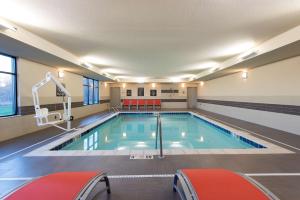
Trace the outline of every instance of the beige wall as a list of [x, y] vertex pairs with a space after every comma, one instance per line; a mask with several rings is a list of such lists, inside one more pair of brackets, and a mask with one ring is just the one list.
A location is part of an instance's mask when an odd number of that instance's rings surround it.
[[[55, 68], [43, 65], [20, 58], [17, 60], [18, 76], [18, 98], [19, 106], [28, 106], [33, 105], [32, 99], [32, 95], [31, 90], [32, 86], [41, 80], [45, 77], [46, 72], [52, 72], [55, 76], [59, 72]], [[0, 118], [0, 141], [2, 141], [23, 135], [46, 127], [37, 127], [34, 119], [32, 115], [16, 116], [4, 118]], [[67, 89], [71, 94], [72, 98], [72, 102], [83, 102], [83, 95], [82, 76], [76, 74], [65, 72], [65, 75], [61, 82], [65, 83]], [[56, 97], [56, 89], [54, 83], [49, 83], [39, 90], [40, 101], [41, 105], [45, 104], [62, 103], [62, 97]], [[72, 111], [72, 115], [76, 118], [83, 117], [95, 113], [102, 111], [108, 108], [108, 104], [98, 104], [94, 105], [90, 105], [81, 107], [73, 108]], [[100, 100], [109, 99], [109, 85], [105, 86], [102, 82], [99, 89], [100, 95]]]
[[[186, 99], [187, 97], [187, 87], [197, 87], [198, 85], [199, 84], [185, 83], [184, 87], [183, 88], [181, 83], [156, 83], [154, 88], [152, 87], [152, 83], [134, 84], [136, 83], [126, 83], [125, 88], [123, 88], [123, 84], [121, 83], [116, 83], [118, 84], [113, 84], [110, 86], [115, 87], [120, 87], [121, 89], [121, 98], [124, 99], [134, 99], [138, 98], [141, 99]], [[163, 102], [162, 104], [162, 108], [187, 108], [187, 103], [185, 102]], [[139, 87], [143, 87], [144, 89], [144, 97], [141, 97], [137, 96], [137, 91]], [[179, 90], [179, 93], [172, 93], [174, 94], [166, 93], [161, 93], [161, 90], [171, 90], [169, 89], [175, 90]], [[155, 97], [150, 96], [150, 90], [152, 89], [156, 89], [157, 91], [157, 96]], [[127, 98], [126, 93], [128, 89], [132, 90], [132, 96]]]
[[249, 102], [266, 103], [293, 105], [300, 105], [300, 77], [299, 79], [300, 71], [300, 57], [296, 57], [274, 63], [250, 70], [248, 79], [243, 80], [240, 73], [235, 74], [208, 81], [204, 85], [198, 89], [198, 94], [199, 98], [220, 100], [241, 101]]
[[[300, 105], [300, 57], [295, 57], [250, 70], [248, 79], [243, 80], [240, 73], [233, 74], [206, 82], [203, 86], [199, 86], [198, 91], [198, 98], [204, 99], [247, 102], [272, 104], [295, 105]], [[300, 135], [300, 116], [256, 110], [204, 103], [198, 103], [198, 108], [240, 119], [270, 127]]]

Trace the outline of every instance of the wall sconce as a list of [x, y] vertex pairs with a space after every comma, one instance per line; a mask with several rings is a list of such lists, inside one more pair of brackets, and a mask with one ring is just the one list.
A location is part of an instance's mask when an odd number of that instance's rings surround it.
[[200, 83], [201, 88], [203, 85], [204, 87], [204, 82], [202, 80]]
[[64, 76], [64, 71], [58, 71], [58, 78], [63, 78]]
[[105, 89], [107, 87], [107, 83], [105, 81], [104, 83]]
[[155, 85], [157, 84], [153, 83], [151, 84], [152, 88], [155, 88], [157, 86]]
[[242, 77], [244, 80], [248, 78], [248, 72], [247, 71], [243, 71], [242, 73]]
[[181, 86], [183, 89], [185, 87], [185, 83], [182, 83]]
[[126, 83], [123, 83], [122, 86], [124, 89], [126, 87]]

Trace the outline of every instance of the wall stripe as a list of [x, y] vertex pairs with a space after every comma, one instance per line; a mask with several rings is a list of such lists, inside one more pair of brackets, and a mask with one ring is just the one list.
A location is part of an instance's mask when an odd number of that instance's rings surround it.
[[[22, 115], [28, 115], [35, 114], [34, 106], [32, 105], [30, 106], [23, 106], [19, 107], [19, 113]], [[46, 108], [48, 108], [50, 112], [51, 111], [62, 110], [63, 108], [63, 104], [61, 103], [57, 103], [53, 104], [47, 104], [41, 105], [41, 107]], [[83, 102], [72, 102], [72, 108], [81, 107], [86, 106], [82, 104], [84, 103]], [[111, 101], [108, 99], [104, 100], [100, 100], [100, 104], [108, 103]], [[94, 103], [93, 105], [95, 105]]]
[[227, 101], [215, 100], [201, 99], [196, 100], [200, 103], [216, 104], [217, 105], [229, 106], [243, 108], [256, 110], [272, 112], [279, 113], [294, 115], [300, 115], [300, 106], [291, 105], [271, 104], [259, 103], [245, 102]]

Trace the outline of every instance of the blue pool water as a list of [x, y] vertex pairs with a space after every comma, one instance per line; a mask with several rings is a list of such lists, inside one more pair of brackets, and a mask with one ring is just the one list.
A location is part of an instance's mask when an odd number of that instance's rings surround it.
[[[79, 138], [67, 142], [58, 149], [64, 150], [132, 150], [155, 149], [157, 121], [155, 114], [151, 113], [145, 114], [128, 114], [122, 113], [84, 134]], [[163, 138], [163, 149], [175, 149], [179, 148], [190, 149], [235, 149], [258, 148], [263, 148], [263, 146], [240, 136], [237, 136], [222, 128], [208, 122], [189, 113], [171, 113], [161, 113], [161, 117]]]

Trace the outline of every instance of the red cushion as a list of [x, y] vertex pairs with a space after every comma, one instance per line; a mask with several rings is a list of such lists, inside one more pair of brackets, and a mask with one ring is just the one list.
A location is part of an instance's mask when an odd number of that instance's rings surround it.
[[223, 200], [270, 200], [261, 190], [257, 188], [251, 183], [241, 176], [232, 172], [228, 170], [220, 169], [182, 169], [183, 173], [187, 176], [191, 183], [199, 199], [204, 200], [218, 200], [222, 199]]
[[128, 106], [130, 103], [129, 99], [124, 99], [123, 101], [123, 105], [126, 106]]
[[159, 99], [155, 99], [154, 102], [155, 105], [161, 105], [161, 100]]
[[153, 105], [153, 100], [152, 99], [148, 99], [147, 101], [147, 105]]
[[56, 173], [45, 176], [31, 182], [18, 190], [5, 199], [7, 200], [55, 200], [73, 200], [78, 196], [80, 192], [95, 176], [99, 174], [99, 172], [63, 172], [59, 173]]
[[136, 104], [137, 106], [137, 100], [136, 99], [132, 99], [130, 104], [135, 106]]
[[145, 105], [145, 100], [141, 99], [138, 100], [138, 105], [143, 105], [141, 106]]

